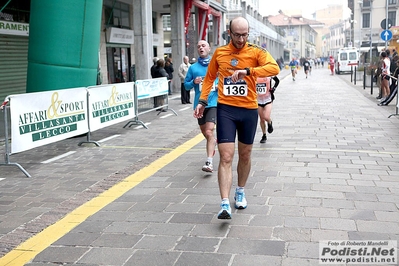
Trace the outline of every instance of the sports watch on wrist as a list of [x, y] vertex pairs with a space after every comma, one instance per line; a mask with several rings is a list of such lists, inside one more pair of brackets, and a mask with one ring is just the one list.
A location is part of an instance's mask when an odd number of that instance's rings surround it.
[[250, 69], [248, 68], [244, 68], [246, 71], [246, 75], [249, 76], [250, 74]]

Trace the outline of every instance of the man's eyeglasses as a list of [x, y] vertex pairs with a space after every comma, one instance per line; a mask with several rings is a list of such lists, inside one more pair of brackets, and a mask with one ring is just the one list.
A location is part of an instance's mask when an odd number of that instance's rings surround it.
[[246, 39], [249, 35], [249, 33], [240, 34], [236, 33], [234, 33], [231, 29], [230, 32], [232, 35], [234, 37], [238, 39], [241, 37], [244, 39]]

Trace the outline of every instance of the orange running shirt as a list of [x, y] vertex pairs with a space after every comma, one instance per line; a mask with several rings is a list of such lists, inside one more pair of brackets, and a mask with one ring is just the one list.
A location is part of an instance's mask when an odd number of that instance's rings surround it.
[[[218, 103], [250, 109], [257, 109], [257, 102], [256, 81], [257, 77], [263, 77], [276, 76], [280, 70], [278, 65], [273, 57], [264, 49], [254, 44], [248, 43], [241, 49], [236, 49], [231, 42], [227, 45], [223, 46], [217, 48], [212, 56], [203, 84], [200, 99], [207, 99], [215, 79], [219, 76], [218, 91]], [[243, 82], [232, 83], [229, 79], [235, 70], [242, 70], [249, 67], [250, 71], [250, 76], [245, 76]]]

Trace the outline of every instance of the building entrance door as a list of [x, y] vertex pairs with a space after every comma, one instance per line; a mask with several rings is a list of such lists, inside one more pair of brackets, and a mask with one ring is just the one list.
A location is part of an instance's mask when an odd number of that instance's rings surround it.
[[107, 57], [108, 75], [108, 79], [110, 84], [114, 83], [118, 83], [127, 82], [130, 80], [130, 48], [116, 47], [107, 47]]

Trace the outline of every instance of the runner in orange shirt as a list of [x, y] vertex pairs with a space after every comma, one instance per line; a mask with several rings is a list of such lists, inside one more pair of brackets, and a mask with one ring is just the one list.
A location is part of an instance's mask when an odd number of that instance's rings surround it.
[[244, 190], [251, 168], [251, 153], [258, 122], [256, 82], [257, 77], [276, 76], [279, 72], [279, 67], [274, 58], [264, 49], [256, 45], [246, 42], [249, 35], [249, 23], [244, 17], [237, 17], [230, 21], [228, 32], [231, 38], [230, 44], [216, 48], [208, 67], [201, 92], [199, 103], [194, 111], [194, 117], [198, 118], [202, 117], [214, 80], [219, 76], [218, 91], [217, 118], [217, 136], [220, 159], [218, 170], [218, 178], [220, 194], [222, 199], [221, 208], [218, 214], [218, 219], [231, 219], [231, 211], [229, 197], [232, 184], [232, 165], [235, 149], [235, 139], [237, 134], [238, 144], [238, 163], [237, 168], [238, 182], [235, 194], [235, 208], [244, 209], [248, 206]]

